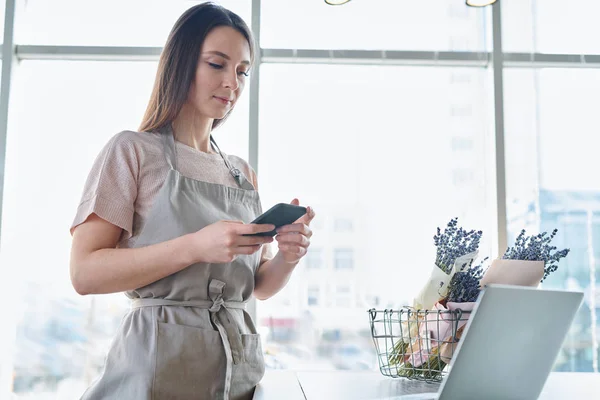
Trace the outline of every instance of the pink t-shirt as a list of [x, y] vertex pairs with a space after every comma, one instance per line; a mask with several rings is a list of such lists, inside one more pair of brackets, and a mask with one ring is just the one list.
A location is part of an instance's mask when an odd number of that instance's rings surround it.
[[[163, 145], [159, 133], [124, 131], [115, 135], [105, 146], [95, 160], [84, 187], [82, 198], [71, 227], [71, 231], [94, 213], [103, 219], [123, 229], [117, 248], [129, 248], [139, 234], [149, 213], [155, 198], [163, 184], [170, 168], [166, 160]], [[236, 187], [238, 186], [219, 154], [206, 153], [176, 141], [177, 168], [182, 175], [196, 180]], [[255, 172], [247, 162], [236, 156], [226, 155], [230, 163], [241, 171], [256, 189], [257, 181]], [[272, 257], [269, 246], [263, 246], [263, 261]]]

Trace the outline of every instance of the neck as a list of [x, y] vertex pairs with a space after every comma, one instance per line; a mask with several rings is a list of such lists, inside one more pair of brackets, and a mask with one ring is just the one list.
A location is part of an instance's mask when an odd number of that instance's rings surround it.
[[206, 153], [214, 153], [211, 147], [210, 140], [210, 136], [212, 128], [213, 119], [204, 117], [195, 112], [191, 107], [186, 104], [172, 123], [175, 140]]

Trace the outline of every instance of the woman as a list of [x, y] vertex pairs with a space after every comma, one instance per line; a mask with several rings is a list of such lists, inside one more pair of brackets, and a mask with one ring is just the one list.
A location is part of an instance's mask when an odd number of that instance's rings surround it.
[[139, 132], [122, 132], [113, 137], [98, 156], [86, 183], [82, 200], [72, 226], [71, 281], [79, 294], [125, 292], [132, 300], [132, 308], [124, 318], [109, 351], [102, 375], [82, 396], [86, 399], [249, 399], [264, 373], [261, 345], [253, 323], [244, 306], [252, 294], [266, 300], [284, 287], [298, 261], [306, 254], [312, 234], [308, 226], [314, 215], [311, 207], [296, 223], [280, 228], [277, 237], [280, 251], [272, 258], [264, 245], [273, 238], [243, 235], [273, 230], [271, 225], [244, 224], [262, 213], [256, 186], [256, 177], [250, 166], [240, 158], [223, 154], [212, 138], [211, 131], [223, 122], [232, 110], [244, 87], [254, 55], [252, 36], [246, 24], [234, 13], [214, 4], [201, 4], [186, 11], [175, 24], [161, 55], [154, 89]]

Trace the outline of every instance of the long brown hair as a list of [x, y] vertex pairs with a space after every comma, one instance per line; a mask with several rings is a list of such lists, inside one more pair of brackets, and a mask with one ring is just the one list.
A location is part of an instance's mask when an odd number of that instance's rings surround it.
[[[143, 120], [139, 128], [140, 132], [149, 132], [157, 130], [172, 122], [177, 116], [185, 103], [196, 71], [201, 48], [208, 33], [213, 29], [220, 26], [227, 26], [237, 30], [245, 37], [250, 46], [251, 62], [254, 62], [254, 40], [251, 32], [246, 23], [235, 13], [211, 2], [207, 2], [192, 7], [183, 13], [172, 28], [161, 54], [153, 89]], [[213, 129], [220, 125], [227, 117], [213, 122]]]

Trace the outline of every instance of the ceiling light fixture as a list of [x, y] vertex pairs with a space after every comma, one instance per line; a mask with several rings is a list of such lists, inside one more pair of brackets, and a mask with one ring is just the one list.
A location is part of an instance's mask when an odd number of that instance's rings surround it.
[[331, 5], [342, 5], [347, 3], [351, 0], [324, 0], [326, 4]]
[[483, 7], [488, 6], [493, 4], [498, 0], [466, 0], [465, 2], [467, 6], [476, 7]]

